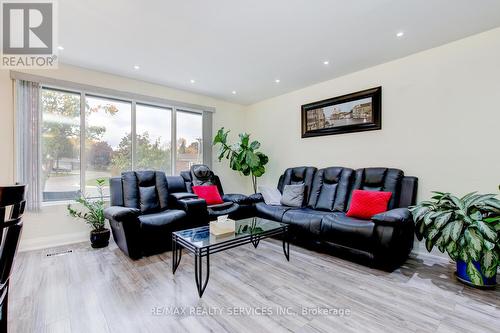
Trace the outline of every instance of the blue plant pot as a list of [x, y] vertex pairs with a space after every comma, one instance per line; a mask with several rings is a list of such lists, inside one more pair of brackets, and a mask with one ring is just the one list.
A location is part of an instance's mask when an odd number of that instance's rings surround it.
[[481, 288], [493, 288], [497, 285], [496, 278], [496, 274], [493, 278], [488, 278], [484, 276], [481, 270], [481, 265], [478, 261], [473, 261], [473, 263], [476, 268], [480, 273], [483, 279], [484, 285], [477, 285], [473, 283], [467, 273], [467, 263], [460, 259], [456, 261], [457, 270], [456, 273], [457, 278], [462, 282], [470, 286]]

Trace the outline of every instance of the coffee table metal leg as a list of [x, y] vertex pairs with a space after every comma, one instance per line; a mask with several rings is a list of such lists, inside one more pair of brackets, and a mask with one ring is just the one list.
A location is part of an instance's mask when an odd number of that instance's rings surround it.
[[285, 256], [287, 260], [288, 261], [289, 261], [289, 257], [290, 249], [289, 251], [290, 245], [290, 244], [288, 240], [288, 228], [286, 228], [284, 233], [283, 234], [282, 238], [283, 240], [283, 251]]
[[172, 243], [172, 273], [175, 274], [177, 268], [181, 260], [182, 254], [182, 246], [177, 243], [175, 234], [174, 236], [173, 234]]
[[[210, 258], [208, 251], [206, 255], [202, 256], [201, 251], [196, 251], [195, 254], [195, 277], [198, 293], [200, 298], [201, 298], [205, 290], [208, 283], [210, 270], [209, 261], [209, 256]], [[203, 257], [206, 257], [206, 275], [204, 279], [203, 280], [203, 276], [202, 261]]]

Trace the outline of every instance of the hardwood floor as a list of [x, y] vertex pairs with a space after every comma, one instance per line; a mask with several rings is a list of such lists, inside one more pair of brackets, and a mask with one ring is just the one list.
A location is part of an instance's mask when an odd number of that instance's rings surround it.
[[[256, 249], [250, 244], [211, 256], [210, 280], [202, 299], [198, 297], [195, 284], [193, 257], [185, 252], [175, 276], [171, 272], [171, 252], [134, 261], [129, 259], [113, 244], [106, 248], [95, 250], [85, 243], [45, 250], [19, 253], [16, 259], [9, 302], [9, 332], [275, 332], [498, 332], [500, 325], [500, 290], [484, 291], [464, 286], [453, 277], [454, 265], [443, 258], [425, 255], [413, 256], [397, 271], [389, 273], [373, 269], [332, 256], [303, 249], [292, 245], [289, 262], [284, 258], [280, 241], [263, 240]], [[45, 254], [72, 249], [71, 253], [49, 257]], [[314, 313], [319, 309], [330, 313]]]

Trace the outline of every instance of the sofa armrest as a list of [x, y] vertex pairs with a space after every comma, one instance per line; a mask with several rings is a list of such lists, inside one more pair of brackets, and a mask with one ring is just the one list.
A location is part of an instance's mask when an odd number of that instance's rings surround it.
[[249, 196], [248, 195], [249, 201], [250, 199], [252, 203], [264, 202], [264, 198], [262, 194], [260, 193], [256, 193]]
[[249, 205], [254, 203], [261, 202], [263, 201], [263, 197], [260, 193], [256, 193], [248, 196], [241, 194], [226, 194], [222, 197], [223, 201], [236, 203], [240, 205], [245, 205], [245, 204]]
[[371, 219], [376, 225], [396, 226], [402, 223], [406, 224], [412, 222], [412, 217], [410, 211], [406, 208], [397, 208], [385, 212], [374, 215]]
[[136, 218], [141, 214], [140, 210], [136, 208], [132, 208], [119, 206], [112, 206], [105, 208], [104, 213], [105, 218], [121, 222], [135, 219]]
[[183, 210], [187, 213], [198, 213], [204, 211], [206, 212], [207, 208], [207, 205], [205, 200], [204, 199], [194, 198], [188, 198], [184, 199], [181, 199], [177, 201], [177, 208]]
[[227, 202], [231, 202], [240, 204], [244, 204], [247, 202], [248, 198], [246, 195], [240, 194], [226, 194], [222, 196], [223, 201]]
[[172, 193], [169, 195], [171, 199], [175, 200], [176, 201], [183, 199], [195, 198], [199, 198], [198, 197], [196, 194], [188, 192], [179, 192], [175, 193]]

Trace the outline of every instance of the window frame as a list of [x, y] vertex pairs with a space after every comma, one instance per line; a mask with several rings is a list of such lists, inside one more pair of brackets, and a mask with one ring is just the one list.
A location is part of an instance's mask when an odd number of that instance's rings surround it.
[[[87, 153], [85, 148], [86, 138], [86, 129], [85, 125], [86, 115], [86, 97], [91, 97], [123, 102], [131, 104], [131, 133], [132, 137], [131, 152], [132, 159], [131, 164], [133, 171], [136, 167], [136, 154], [137, 118], [136, 109], [137, 105], [148, 106], [170, 111], [171, 133], [171, 167], [170, 174], [175, 176], [177, 151], [177, 120], [176, 118], [177, 112], [185, 112], [199, 114], [202, 118], [202, 157], [203, 163], [211, 166], [211, 138], [212, 132], [211, 115], [214, 111], [214, 108], [204, 107], [190, 107], [181, 102], [177, 103], [157, 98], [121, 92], [115, 94], [103, 92], [99, 92], [100, 88], [90, 89], [74, 89], [66, 87], [62, 85], [40, 82], [40, 114], [43, 114], [42, 105], [42, 94], [44, 89], [75, 94], [80, 96], [80, 187], [81, 193], [85, 194]], [[44, 206], [58, 204], [68, 202], [68, 200], [63, 200], [45, 201], [42, 200], [41, 205]], [[210, 121], [210, 125], [205, 123]]]

